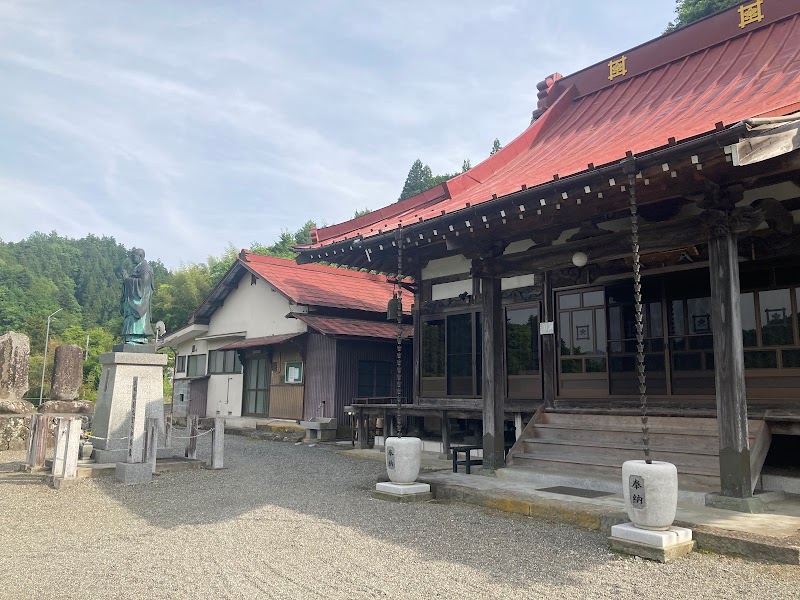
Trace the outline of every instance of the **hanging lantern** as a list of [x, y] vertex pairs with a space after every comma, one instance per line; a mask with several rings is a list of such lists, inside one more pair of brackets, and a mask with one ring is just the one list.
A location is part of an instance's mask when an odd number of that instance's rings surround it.
[[387, 321], [397, 321], [398, 317], [402, 314], [402, 302], [395, 291], [393, 295], [392, 299], [390, 299], [387, 305]]

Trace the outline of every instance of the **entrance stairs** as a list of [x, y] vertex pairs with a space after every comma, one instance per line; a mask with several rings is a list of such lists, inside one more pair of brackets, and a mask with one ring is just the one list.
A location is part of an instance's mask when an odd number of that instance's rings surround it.
[[[502, 478], [622, 493], [621, 466], [624, 461], [642, 459], [641, 422], [638, 416], [611, 414], [579, 414], [539, 409], [507, 455], [507, 468], [498, 470], [498, 476]], [[653, 460], [672, 462], [678, 469], [680, 496], [682, 501], [703, 504], [706, 493], [720, 491], [718, 426], [715, 418], [649, 416], [651, 456]], [[749, 420], [752, 484], [754, 490], [771, 441], [769, 425], [762, 420]]]

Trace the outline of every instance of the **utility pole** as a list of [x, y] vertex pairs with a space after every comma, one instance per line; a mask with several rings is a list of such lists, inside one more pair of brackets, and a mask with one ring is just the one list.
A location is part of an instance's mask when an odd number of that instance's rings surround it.
[[63, 309], [59, 308], [58, 310], [48, 316], [47, 320], [46, 337], [44, 349], [41, 381], [40, 390], [39, 401], [38, 406], [41, 406], [43, 399], [43, 391], [45, 375], [47, 354], [48, 350], [49, 338], [49, 334], [51, 318]]

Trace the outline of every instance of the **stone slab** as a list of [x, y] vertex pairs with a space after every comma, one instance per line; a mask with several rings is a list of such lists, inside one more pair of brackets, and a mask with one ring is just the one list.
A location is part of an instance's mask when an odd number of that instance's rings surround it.
[[672, 526], [668, 531], [657, 531], [644, 529], [637, 527], [631, 523], [623, 524], [611, 526], [611, 538], [620, 539], [638, 543], [659, 548], [665, 548], [676, 544], [688, 542], [692, 540], [692, 530], [688, 528]]
[[126, 485], [134, 485], [148, 483], [152, 481], [153, 470], [151, 464], [146, 462], [138, 463], [116, 462], [115, 480]]
[[672, 545], [665, 548], [660, 548], [617, 538], [609, 537], [610, 548], [614, 551], [647, 559], [664, 563], [670, 562], [676, 559], [689, 554], [695, 549], [696, 542], [692, 541], [684, 542]]
[[[125, 462], [127, 458], [127, 449], [107, 450], [95, 448], [91, 457], [99, 464], [113, 464], [119, 462]], [[178, 455], [177, 451], [171, 447], [157, 448], [156, 459], [169, 459]]]
[[768, 512], [767, 503], [759, 497], [739, 498], [717, 494], [707, 494], [705, 500], [705, 505], [714, 508], [745, 513], [755, 514]]
[[52, 401], [74, 401], [78, 398], [83, 378], [83, 349], [75, 344], [57, 346], [54, 353], [54, 361], [51, 379], [50, 397]]
[[390, 482], [380, 482], [376, 484], [376, 491], [402, 496], [409, 495], [430, 493], [431, 489], [429, 484], [416, 482], [408, 484], [401, 484]]
[[47, 484], [55, 489], [60, 489], [73, 486], [78, 484], [80, 478], [74, 477], [69, 478], [55, 477], [49, 474], [46, 478]]
[[24, 334], [10, 332], [0, 335], [0, 400], [18, 401], [22, 399], [29, 388], [28, 382], [30, 345], [28, 337]]
[[379, 491], [372, 491], [372, 496], [377, 499], [401, 503], [406, 503], [425, 502], [433, 500], [433, 493], [424, 493], [401, 495]]
[[118, 353], [124, 352], [127, 353], [155, 353], [156, 345], [152, 343], [148, 344], [115, 344], [112, 348], [113, 352]]

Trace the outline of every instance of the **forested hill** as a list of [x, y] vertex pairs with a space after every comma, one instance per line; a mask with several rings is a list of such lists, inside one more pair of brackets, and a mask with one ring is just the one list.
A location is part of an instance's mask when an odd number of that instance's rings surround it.
[[[52, 234], [35, 233], [18, 243], [0, 243], [0, 332], [12, 330], [32, 334], [31, 328], [38, 331], [48, 315], [59, 309], [63, 309], [53, 324], [54, 331], [61, 332], [73, 325], [87, 329], [98, 326], [110, 326], [118, 317], [122, 270], [132, 267], [127, 255], [128, 249], [110, 237], [96, 237], [91, 235], [81, 239], [71, 239]], [[159, 261], [150, 261], [156, 273], [157, 280], [164, 281], [168, 272]]]
[[[31, 341], [30, 386], [28, 397], [38, 398], [47, 319], [48, 315], [62, 309], [51, 321], [48, 362], [52, 362], [53, 348], [60, 343], [75, 343], [85, 348], [88, 339], [88, 356], [84, 370], [84, 397], [93, 400], [100, 374], [99, 355], [108, 351], [118, 338], [121, 326], [120, 303], [123, 270], [130, 271], [133, 266], [128, 256], [129, 250], [112, 237], [89, 235], [79, 240], [63, 237], [54, 232], [47, 234], [37, 232], [19, 242], [0, 242], [0, 335], [11, 330], [27, 334]], [[154, 270], [156, 288], [153, 299], [152, 321], [164, 320], [168, 332], [181, 327], [235, 260], [240, 250], [230, 244], [220, 256], [209, 256], [206, 262], [186, 264], [170, 271], [156, 258], [146, 257]], [[292, 245], [308, 242], [313, 222], [309, 221], [297, 232], [284, 231], [277, 242], [269, 246], [254, 243], [250, 246], [256, 252], [293, 259]], [[49, 378], [49, 365], [45, 370]]]

